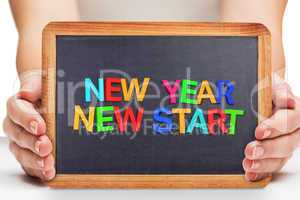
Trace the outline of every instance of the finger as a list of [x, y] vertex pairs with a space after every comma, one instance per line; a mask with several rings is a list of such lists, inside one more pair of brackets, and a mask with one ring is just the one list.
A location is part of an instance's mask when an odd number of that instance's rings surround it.
[[293, 152], [298, 146], [300, 142], [300, 135], [297, 130], [295, 133], [288, 135], [269, 140], [257, 141], [252, 142], [247, 145], [245, 149], [245, 154], [246, 158], [252, 160], [270, 158], [283, 158], [291, 156]]
[[290, 158], [283, 158], [277, 159], [279, 158], [271, 159], [254, 160], [250, 160], [245, 158], [243, 161], [243, 167], [246, 172], [265, 173], [267, 172], [270, 173], [279, 171], [285, 164], [288, 160]]
[[27, 175], [34, 177], [40, 178], [43, 181], [47, 181], [52, 180], [55, 176], [55, 168], [54, 168], [44, 171], [31, 168], [27, 168], [23, 167], [23, 169]]
[[40, 114], [39, 114], [31, 103], [27, 101], [21, 99], [17, 99], [15, 95], [8, 100], [7, 105], [7, 113], [9, 118], [15, 123], [19, 125], [25, 129], [29, 132], [35, 135], [39, 135], [44, 134], [46, 130], [46, 126], [44, 121]]
[[26, 167], [22, 167], [26, 174], [29, 176], [42, 179], [44, 178], [43, 175], [42, 170], [35, 169]]
[[255, 137], [259, 140], [270, 138], [276, 138], [276, 137], [292, 133], [293, 132], [300, 127], [300, 111], [296, 110], [290, 110], [286, 109], [284, 110], [279, 110], [275, 112], [275, 114], [258, 125], [255, 131]]
[[52, 169], [48, 170], [42, 172], [44, 179], [42, 179], [48, 181], [53, 179], [55, 177], [56, 171], [54, 167]]
[[24, 149], [18, 146], [15, 142], [11, 141], [10, 142], [9, 147], [11, 151], [15, 156], [17, 160], [23, 167], [46, 171], [52, 169], [54, 166], [54, 159], [52, 155], [49, 155], [43, 158], [40, 157], [36, 155], [30, 151], [26, 149]]
[[20, 75], [21, 86], [20, 90], [17, 95], [19, 98], [24, 99], [33, 103], [39, 100], [41, 96], [41, 70], [32, 70], [34, 71], [25, 72], [25, 73]]
[[276, 109], [289, 108], [291, 109], [295, 107], [295, 99], [290, 87], [285, 81], [278, 76], [279, 75], [274, 74], [273, 79], [272, 95], [272, 99]]
[[7, 136], [19, 146], [22, 148], [28, 149], [30, 150], [41, 157], [44, 157], [50, 154], [52, 150], [52, 146], [50, 141], [48, 137], [46, 135], [38, 136], [34, 136], [26, 131], [26, 130], [15, 124], [8, 118], [6, 117], [3, 124], [3, 129]]
[[252, 182], [261, 180], [266, 178], [270, 176], [272, 174], [268, 173], [259, 173], [249, 172], [245, 172], [245, 178], [247, 181], [251, 181]]

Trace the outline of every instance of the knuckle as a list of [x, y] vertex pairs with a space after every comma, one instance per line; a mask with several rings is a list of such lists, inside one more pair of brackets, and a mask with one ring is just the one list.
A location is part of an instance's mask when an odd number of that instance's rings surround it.
[[22, 167], [24, 171], [26, 174], [27, 175], [31, 177], [40, 178], [41, 178], [35, 169], [30, 168], [26, 167]]
[[34, 177], [34, 174], [32, 169], [27, 167], [22, 166], [22, 168], [26, 174], [27, 175], [31, 177]]
[[297, 131], [295, 132], [294, 133], [290, 135], [292, 142], [292, 144], [290, 145], [292, 149], [292, 153], [298, 148], [300, 141], [300, 133]]
[[24, 147], [26, 147], [26, 142], [24, 136], [24, 129], [22, 127], [18, 126], [16, 126], [14, 132], [15, 130], [14, 138], [15, 136], [15, 140], [19, 146]]
[[287, 113], [287, 116], [286, 121], [288, 130], [293, 130], [299, 127], [299, 123], [300, 113], [293, 110], [293, 111]]
[[16, 126], [15, 129], [15, 140], [19, 142], [23, 141], [22, 140], [22, 128], [18, 126]]
[[288, 135], [288, 136], [281, 138], [281, 145], [284, 150], [285, 148], [285, 151], [284, 151], [287, 156], [289, 156], [292, 152], [293, 154], [294, 148], [295, 150], [295, 145], [293, 144], [294, 142], [293, 143], [294, 139], [294, 136], [292, 135]]
[[12, 141], [9, 141], [9, 148], [10, 152], [14, 154], [14, 146]]
[[15, 157], [18, 162], [22, 161], [21, 160], [21, 155], [20, 151], [15, 142], [11, 141], [10, 140], [9, 147], [9, 148], [12, 153]]
[[14, 154], [17, 161], [22, 164], [22, 158], [23, 158], [21, 153], [20, 150], [16, 150], [15, 154]]
[[9, 126], [9, 120], [6, 116], [5, 119], [3, 121], [2, 126], [4, 133], [5, 133], [7, 134], [8, 132], [9, 127], [8, 129]]
[[282, 133], [281, 132], [285, 131], [286, 127], [284, 126], [278, 126], [279, 123], [283, 123], [280, 121], [282, 121], [281, 116], [282, 113], [278, 111], [275, 114], [266, 120], [265, 119], [264, 125], [270, 129], [274, 132], [274, 131], [278, 132]]
[[299, 108], [300, 102], [300, 97], [296, 96], [294, 96], [295, 104], [295, 109], [299, 111], [300, 107]]
[[15, 101], [15, 96], [10, 96], [12, 97], [8, 97], [10, 98], [8, 99], [6, 104], [7, 110], [7, 112], [11, 112], [14, 106], [13, 105], [14, 99]]
[[29, 144], [30, 148], [34, 148], [34, 144], [36, 143], [37, 139], [36, 137], [30, 135], [28, 139], [28, 146]]
[[34, 145], [37, 139], [36, 137], [32, 136], [32, 135], [27, 133], [23, 128], [18, 126], [16, 129], [16, 137], [15, 135], [17, 143], [17, 144], [23, 148], [32, 149], [34, 148]]

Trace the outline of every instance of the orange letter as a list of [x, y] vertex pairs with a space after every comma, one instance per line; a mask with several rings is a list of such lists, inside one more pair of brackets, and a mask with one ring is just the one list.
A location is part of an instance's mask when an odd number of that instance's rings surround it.
[[129, 89], [127, 88], [126, 79], [121, 79], [121, 84], [123, 92], [124, 98], [125, 101], [129, 101], [132, 97], [133, 90], [135, 89], [135, 92], [137, 97], [137, 101], [143, 101], [146, 91], [147, 88], [149, 83], [150, 78], [144, 78], [144, 79], [141, 90], [137, 79], [138, 78], [133, 78], [130, 83], [129, 88]]
[[[200, 104], [202, 103], [202, 99], [210, 99], [210, 101], [212, 104], [216, 104], [216, 100], [209, 83], [207, 80], [203, 80], [205, 81], [202, 81], [201, 85], [197, 98], [197, 103]], [[205, 90], [208, 93], [204, 94]]]
[[173, 108], [172, 111], [172, 113], [180, 115], [179, 116], [179, 130], [180, 134], [184, 134], [185, 132], [185, 114], [187, 113], [191, 113], [191, 109], [189, 108]]

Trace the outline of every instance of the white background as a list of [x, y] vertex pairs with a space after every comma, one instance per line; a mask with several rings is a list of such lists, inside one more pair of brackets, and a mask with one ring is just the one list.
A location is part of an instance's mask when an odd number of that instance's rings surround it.
[[0, 98], [0, 122], [1, 126], [0, 132], [0, 136], [3, 136], [2, 126], [2, 122], [5, 116], [6, 112], [6, 99], [15, 92], [17, 91], [18, 87], [18, 82], [16, 70], [15, 60], [18, 36], [14, 23], [13, 19], [11, 15], [8, 0], [0, 0], [0, 93], [1, 91]]

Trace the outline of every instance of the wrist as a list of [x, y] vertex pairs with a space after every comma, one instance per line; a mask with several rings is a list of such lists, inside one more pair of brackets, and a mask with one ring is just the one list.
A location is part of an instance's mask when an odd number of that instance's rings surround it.
[[36, 68], [34, 69], [35, 68], [19, 73], [20, 86], [21, 88], [25, 85], [28, 85], [28, 83], [33, 82], [35, 82], [37, 80], [41, 80], [42, 72], [41, 68]]

